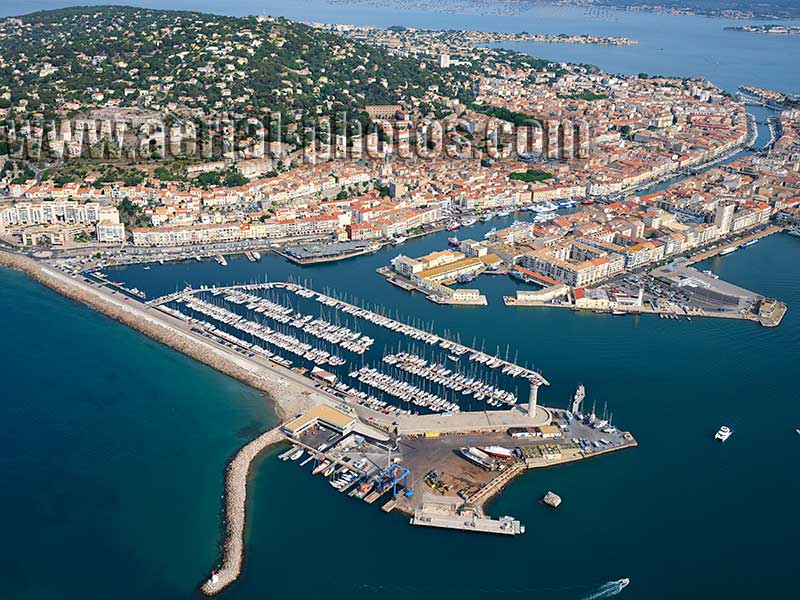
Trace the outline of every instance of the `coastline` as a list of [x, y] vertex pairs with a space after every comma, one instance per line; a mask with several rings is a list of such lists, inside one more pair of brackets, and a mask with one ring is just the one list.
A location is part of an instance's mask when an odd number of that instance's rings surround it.
[[136, 319], [137, 313], [145, 313], [131, 306], [124, 306], [115, 302], [92, 289], [81, 287], [76, 281], [72, 286], [53, 272], [49, 272], [34, 260], [27, 257], [0, 250], [0, 266], [9, 268], [24, 273], [32, 279], [65, 297], [84, 304], [133, 329], [216, 370], [264, 393], [267, 399], [274, 404], [280, 420], [285, 419], [290, 409], [288, 400], [277, 401], [273, 382], [251, 371], [220, 353], [209, 353], [205, 347], [176, 329], [172, 329], [152, 319]]
[[252, 462], [267, 448], [286, 439], [280, 430], [280, 425], [291, 412], [304, 409], [292, 394], [276, 394], [273, 383], [218, 353], [209, 352], [198, 343], [176, 329], [173, 333], [166, 326], [146, 318], [136, 318], [136, 311], [145, 317], [144, 312], [127, 306], [118, 306], [110, 299], [106, 299], [99, 293], [91, 294], [76, 283], [72, 285], [46, 270], [33, 259], [0, 250], [0, 268], [4, 267], [24, 273], [35, 281], [63, 296], [86, 305], [131, 328], [218, 371], [262, 392], [275, 408], [279, 418], [279, 425], [259, 435], [239, 449], [226, 467], [224, 493], [225, 537], [221, 544], [221, 567], [199, 587], [203, 594], [210, 596], [217, 594], [236, 580], [240, 574], [244, 558], [244, 539], [246, 516], [247, 480]]

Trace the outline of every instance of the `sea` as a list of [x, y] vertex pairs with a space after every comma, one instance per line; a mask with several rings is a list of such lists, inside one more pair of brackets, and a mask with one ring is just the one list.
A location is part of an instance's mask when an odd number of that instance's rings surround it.
[[[722, 319], [664, 320], [648, 316], [617, 317], [557, 309], [504, 307], [502, 297], [526, 286], [509, 278], [484, 276], [469, 285], [488, 295], [489, 307], [445, 307], [392, 286], [374, 271], [400, 253], [417, 256], [446, 246], [449, 233], [442, 232], [339, 263], [299, 267], [269, 253], [256, 263], [231, 255], [225, 268], [212, 261], [124, 267], [108, 270], [110, 278], [144, 290], [152, 297], [191, 285], [294, 280], [371, 304], [489, 349], [511, 347], [519, 362], [534, 365], [552, 384], [539, 393], [543, 404], [565, 407], [578, 384], [586, 385], [588, 402], [608, 405], [618, 426], [635, 434], [639, 447], [567, 466], [529, 472], [516, 480], [487, 507], [492, 516], [513, 515], [526, 525], [526, 534], [512, 538], [411, 527], [405, 519], [339, 494], [298, 464], [278, 461], [273, 448], [254, 463], [249, 486], [246, 564], [241, 578], [220, 597], [233, 600], [285, 597], [340, 599], [389, 598], [586, 600], [614, 596], [643, 600], [788, 598], [796, 595], [795, 549], [800, 534], [798, 460], [800, 456], [800, 406], [793, 378], [800, 348], [800, 280], [797, 269], [800, 239], [779, 233], [749, 248], [698, 265], [733, 283], [789, 303], [789, 312], [778, 329]], [[1, 351], [4, 378], [0, 403], [0, 474], [5, 538], [0, 554], [6, 572], [0, 598], [12, 600], [166, 600], [199, 598], [197, 587], [218, 559], [225, 464], [240, 445], [277, 422], [272, 406], [261, 394], [43, 287], [17, 272], [0, 269]], [[731, 90], [741, 82], [799, 92], [796, 38], [714, 32], [726, 22], [716, 19], [619, 12], [599, 16], [576, 9], [539, 7], [514, 17], [397, 9], [372, 3], [244, 2], [235, 4], [167, 2], [148, 5], [229, 13], [286, 14], [292, 18], [416, 26], [602, 33], [642, 38], [640, 47], [615, 49], [539, 44], [528, 51], [556, 59], [594, 63], [613, 71], [706, 75]], [[57, 2], [10, 1], [0, 9], [10, 15], [56, 6]], [[518, 215], [460, 230], [458, 236], [479, 239], [488, 228], [509, 225]], [[721, 66], [699, 59], [698, 31], [726, 42], [704, 48]], [[543, 508], [537, 500], [550, 489], [564, 498], [557, 512]], [[712, 438], [722, 423], [735, 431], [724, 445]], [[527, 20], [540, 13], [549, 16], [538, 29]], [[624, 590], [612, 583], [623, 577], [632, 581]], [[644, 43], [646, 30], [660, 41]]]

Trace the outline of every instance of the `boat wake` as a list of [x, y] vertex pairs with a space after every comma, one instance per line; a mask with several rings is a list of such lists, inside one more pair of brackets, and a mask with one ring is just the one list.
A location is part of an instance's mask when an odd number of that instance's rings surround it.
[[581, 600], [597, 600], [614, 596], [622, 592], [623, 590], [629, 583], [629, 579], [622, 579], [620, 580], [608, 582], [589, 595], [582, 598]]
[[[631, 582], [628, 578], [608, 582], [598, 587], [598, 584], [569, 585], [529, 587], [516, 585], [512, 583], [502, 587], [476, 589], [472, 587], [462, 589], [450, 588], [449, 591], [457, 592], [460, 598], [485, 598], [487, 594], [497, 597], [501, 596], [505, 598], [519, 597], [529, 599], [532, 593], [539, 597], [544, 594], [549, 598], [576, 598], [577, 594], [589, 593], [585, 596], [580, 596], [579, 600], [598, 600], [618, 595]], [[363, 583], [357, 586], [360, 590], [396, 595], [400, 592], [425, 597], [432, 597], [434, 592], [440, 589], [432, 587], [392, 583], [373, 584]], [[326, 585], [335, 587], [336, 584], [331, 583]]]

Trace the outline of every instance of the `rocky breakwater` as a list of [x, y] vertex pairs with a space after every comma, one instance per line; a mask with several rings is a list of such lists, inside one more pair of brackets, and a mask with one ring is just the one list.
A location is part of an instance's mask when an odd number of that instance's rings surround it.
[[246, 513], [247, 480], [250, 467], [254, 459], [269, 446], [285, 438], [278, 427], [261, 435], [243, 447], [228, 465], [225, 487], [225, 504], [226, 536], [223, 545], [223, 554], [220, 568], [212, 572], [210, 577], [199, 587], [206, 596], [216, 595], [237, 579], [241, 572], [244, 554], [244, 536]]
[[43, 263], [20, 254], [0, 250], [0, 265], [24, 272], [28, 276], [64, 296], [87, 305], [104, 314], [154, 339], [254, 388], [266, 393], [275, 403], [276, 410], [280, 418], [301, 412], [316, 402], [309, 393], [276, 369], [254, 364], [244, 357], [192, 334], [178, 322], [173, 323], [166, 315], [131, 298], [123, 301], [121, 295], [113, 295], [107, 290], [95, 287], [79, 278], [74, 278]]
[[[105, 290], [93, 287], [86, 282], [69, 276], [26, 256], [0, 250], [0, 265], [20, 271], [65, 297], [84, 303], [104, 314], [143, 333], [147, 336], [268, 394], [271, 398], [276, 399], [276, 408], [281, 416], [303, 411], [315, 401], [295, 383], [275, 372], [249, 364], [245, 359], [192, 336], [164, 319], [164, 315], [133, 299], [123, 300]], [[247, 482], [250, 466], [255, 458], [267, 447], [285, 438], [277, 427], [262, 434], [243, 447], [228, 464], [225, 487], [225, 537], [221, 565], [201, 587], [201, 591], [208, 596], [216, 594], [236, 580], [240, 573], [243, 561]]]

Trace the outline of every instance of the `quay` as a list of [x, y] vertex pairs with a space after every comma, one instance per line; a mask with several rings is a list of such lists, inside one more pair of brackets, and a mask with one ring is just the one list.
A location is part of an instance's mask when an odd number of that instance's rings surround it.
[[760, 231], [743, 236], [733, 241], [720, 245], [715, 248], [711, 248], [690, 256], [684, 262], [689, 265], [711, 258], [718, 255], [724, 251], [733, 248], [737, 248], [743, 244], [755, 240], [759, 240], [784, 230], [783, 226], [771, 225]]
[[476, 290], [454, 289], [447, 286], [423, 279], [420, 284], [405, 277], [388, 267], [384, 266], [376, 269], [377, 273], [383, 276], [389, 283], [409, 292], [415, 291], [421, 293], [429, 300], [435, 303], [445, 305], [476, 306], [484, 306], [488, 304], [487, 298]]
[[441, 508], [435, 505], [427, 505], [422, 508], [416, 509], [410, 521], [412, 525], [489, 533], [505, 535], [517, 535], [525, 532], [525, 528], [517, 519], [507, 516], [496, 519], [488, 518], [468, 509], [459, 509]]
[[[788, 309], [785, 304], [720, 280], [718, 276], [709, 271], [700, 272], [690, 266], [704, 260], [740, 249], [744, 250], [758, 240], [782, 231], [784, 227], [773, 225], [701, 250], [689, 256], [680, 257], [669, 263], [615, 277], [591, 289], [571, 289], [564, 286], [555, 286], [535, 291], [517, 291], [516, 296], [504, 296], [504, 305], [512, 307], [547, 307], [612, 314], [617, 316], [650, 314], [669, 319], [718, 318], [752, 321], [766, 327], [777, 327]], [[614, 300], [622, 287], [622, 301]]]
[[286, 246], [274, 251], [294, 264], [305, 265], [338, 261], [376, 252], [382, 247], [380, 243], [355, 241], [353, 242], [314, 243]]

